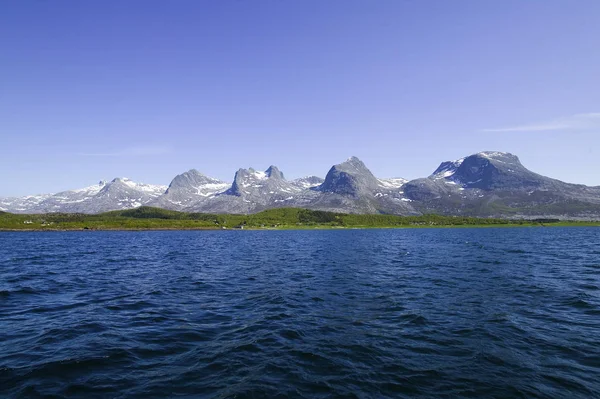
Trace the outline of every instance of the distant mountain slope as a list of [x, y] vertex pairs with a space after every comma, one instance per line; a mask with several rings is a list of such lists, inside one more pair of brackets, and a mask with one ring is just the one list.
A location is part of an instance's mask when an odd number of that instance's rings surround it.
[[351, 157], [344, 162], [333, 166], [327, 174], [323, 183], [311, 190], [321, 193], [303, 207], [311, 209], [317, 209], [331, 211], [340, 211], [354, 213], [388, 213], [406, 215], [419, 214], [410, 204], [410, 200], [403, 196], [399, 183], [404, 179], [395, 179], [385, 180], [376, 178], [363, 162], [356, 157]]
[[19, 213], [36, 213], [59, 212], [82, 213], [97, 213], [112, 210], [129, 209], [145, 205], [149, 203], [164, 193], [167, 187], [134, 182], [126, 178], [116, 178], [109, 183], [102, 181], [95, 185], [80, 189], [61, 192], [54, 194], [11, 199], [0, 199], [0, 210]]
[[523, 166], [517, 156], [509, 153], [495, 152], [482, 152], [455, 161], [443, 162], [430, 177], [410, 181], [404, 187], [405, 194], [415, 202], [415, 207], [424, 213], [461, 214], [480, 216], [565, 216], [593, 217], [600, 214], [600, 188], [566, 183], [534, 173]]
[[272, 208], [293, 207], [348, 213], [376, 213], [406, 215], [416, 215], [430, 213], [487, 217], [546, 217], [600, 219], [600, 188], [566, 183], [533, 172], [524, 167], [516, 156], [509, 153], [485, 151], [456, 160], [444, 162], [428, 177], [407, 181], [401, 178], [383, 179], [376, 177], [359, 158], [353, 157], [331, 167], [324, 179], [312, 176], [289, 181], [275, 165], [262, 171], [251, 168], [237, 170], [231, 184], [207, 176], [193, 169], [176, 176], [168, 187], [138, 183], [125, 178], [119, 178], [81, 189], [49, 194], [16, 198], [0, 198], [0, 211], [19, 213], [72, 212], [91, 213], [135, 208], [145, 204], [166, 209], [191, 212], [248, 214]]
[[205, 202], [219, 193], [224, 191], [229, 187], [228, 183], [207, 176], [194, 169], [192, 169], [177, 176], [172, 180], [165, 193], [149, 203], [153, 206], [174, 210], [183, 210], [195, 207]]

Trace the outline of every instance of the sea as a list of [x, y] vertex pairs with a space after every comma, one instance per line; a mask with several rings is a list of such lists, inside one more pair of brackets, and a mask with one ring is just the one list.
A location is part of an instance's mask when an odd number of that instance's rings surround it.
[[259, 231], [170, 231], [0, 232], [0, 398], [579, 398], [600, 398], [600, 227], [522, 227], [518, 228], [373, 229]]

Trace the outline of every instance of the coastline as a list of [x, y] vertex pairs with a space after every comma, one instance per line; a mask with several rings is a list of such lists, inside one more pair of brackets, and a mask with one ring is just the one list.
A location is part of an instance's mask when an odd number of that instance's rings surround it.
[[129, 210], [115, 211], [98, 214], [55, 213], [37, 214], [12, 214], [0, 211], [0, 231], [22, 231], [29, 232], [52, 231], [160, 231], [249, 230], [253, 231], [276, 230], [326, 230], [349, 229], [410, 229], [433, 228], [490, 228], [533, 227], [600, 226], [600, 220], [568, 220], [556, 218], [512, 218], [460, 216], [450, 216], [431, 214], [404, 216], [385, 214], [349, 214], [294, 208], [276, 208], [253, 214], [209, 214], [180, 212], [148, 207], [141, 207]]
[[0, 233], [5, 232], [104, 232], [108, 231], [129, 232], [160, 231], [266, 231], [312, 230], [362, 230], [385, 229], [465, 229], [472, 228], [477, 229], [500, 228], [545, 228], [568, 227], [600, 227], [600, 222], [562, 222], [550, 224], [515, 224], [463, 225], [425, 225], [403, 226], [297, 226], [263, 227], [229, 228], [224, 229], [217, 227], [153, 227], [143, 228], [111, 227], [85, 228], [74, 227], [70, 228], [4, 228], [0, 227]]

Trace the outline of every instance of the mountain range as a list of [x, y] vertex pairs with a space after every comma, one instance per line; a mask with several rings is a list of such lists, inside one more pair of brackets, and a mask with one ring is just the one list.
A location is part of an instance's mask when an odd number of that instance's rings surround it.
[[136, 208], [143, 205], [188, 212], [246, 214], [279, 207], [295, 207], [347, 213], [379, 213], [403, 215], [418, 215], [428, 213], [485, 217], [552, 217], [582, 219], [600, 219], [600, 188], [567, 183], [537, 174], [524, 167], [515, 154], [485, 151], [454, 161], [442, 162], [430, 176], [409, 181], [401, 178], [383, 179], [375, 177], [360, 159], [353, 157], [330, 168], [324, 179], [316, 175], [288, 181], [276, 166], [270, 166], [267, 170], [239, 169], [230, 183], [209, 177], [193, 169], [176, 176], [168, 186], [137, 183], [125, 178], [117, 178], [84, 188], [56, 193], [21, 197], [0, 198], [0, 211], [16, 213], [39, 213], [60, 212], [93, 214], [107, 211]]

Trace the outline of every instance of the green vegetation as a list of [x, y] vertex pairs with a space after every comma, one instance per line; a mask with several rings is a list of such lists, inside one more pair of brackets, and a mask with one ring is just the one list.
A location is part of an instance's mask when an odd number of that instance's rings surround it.
[[380, 214], [357, 215], [292, 208], [273, 209], [250, 215], [234, 215], [191, 213], [180, 212], [148, 207], [141, 207], [136, 209], [121, 211], [114, 211], [96, 215], [54, 213], [50, 214], [24, 215], [0, 212], [0, 230], [135, 230], [158, 229], [228, 229], [237, 228], [260, 229], [272, 229], [351, 228], [437, 227], [541, 226], [552, 225], [600, 226], [600, 222], [562, 222], [556, 219], [518, 220], [430, 215], [404, 217], [400, 216]]

